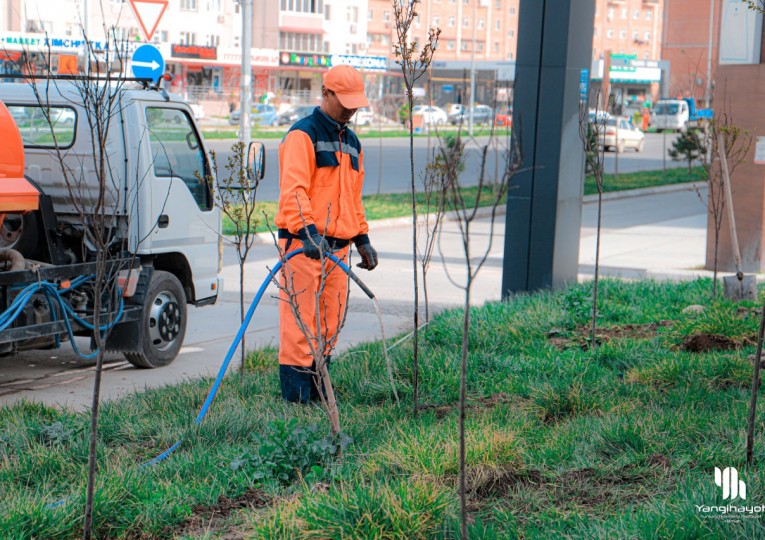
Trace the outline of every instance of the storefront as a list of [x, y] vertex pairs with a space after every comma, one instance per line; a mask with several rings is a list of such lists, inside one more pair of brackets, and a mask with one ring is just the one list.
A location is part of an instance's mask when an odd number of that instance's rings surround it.
[[[645, 104], [651, 104], [659, 97], [663, 71], [662, 62], [653, 60], [638, 60], [636, 55], [612, 54], [609, 72], [611, 103], [616, 112], [622, 114], [631, 109], [639, 109]], [[594, 60], [592, 65], [589, 100], [590, 107], [595, 107], [599, 105], [599, 96], [602, 92], [602, 83], [605, 66], [604, 60]]]

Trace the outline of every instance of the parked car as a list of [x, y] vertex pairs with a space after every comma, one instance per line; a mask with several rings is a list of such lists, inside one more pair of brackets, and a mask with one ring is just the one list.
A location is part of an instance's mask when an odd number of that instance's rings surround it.
[[373, 124], [374, 118], [374, 114], [373, 110], [369, 107], [365, 107], [357, 110], [353, 118], [352, 123], [357, 126], [369, 126]]
[[278, 125], [292, 125], [297, 121], [312, 114], [316, 106], [317, 105], [297, 105], [278, 115]]
[[505, 127], [512, 128], [512, 107], [507, 106], [503, 106], [496, 112], [494, 120], [495, 126], [500, 127]]
[[[473, 125], [487, 124], [491, 123], [494, 117], [493, 111], [489, 106], [483, 105], [475, 105], [472, 110], [473, 120]], [[461, 123], [468, 123], [470, 116], [470, 110], [466, 108], [460, 112], [449, 115], [448, 120], [453, 126]]]
[[446, 123], [448, 119], [447, 113], [439, 107], [426, 105], [417, 105], [412, 108], [412, 113], [422, 115], [426, 125], [442, 125]]
[[[278, 115], [276, 107], [274, 105], [266, 104], [256, 104], [251, 107], [251, 125], [268, 126], [278, 127]], [[236, 111], [232, 112], [229, 118], [229, 124], [234, 125], [239, 124], [241, 111]]]
[[205, 113], [204, 109], [201, 104], [194, 102], [189, 102], [189, 105], [196, 120], [201, 119], [205, 117]]
[[618, 116], [614, 116], [605, 119], [600, 125], [599, 132], [602, 133], [601, 139], [604, 149], [614, 148], [616, 152], [621, 153], [627, 148], [632, 148], [637, 152], [642, 152], [645, 141], [645, 134], [639, 129], [631, 125], [626, 117]]

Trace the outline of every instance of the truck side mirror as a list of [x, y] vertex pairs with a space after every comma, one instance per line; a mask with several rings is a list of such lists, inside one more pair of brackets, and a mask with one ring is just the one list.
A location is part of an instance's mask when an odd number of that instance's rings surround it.
[[247, 168], [248, 180], [258, 180], [263, 179], [265, 172], [265, 151], [263, 143], [259, 142], [251, 142], [248, 149]]

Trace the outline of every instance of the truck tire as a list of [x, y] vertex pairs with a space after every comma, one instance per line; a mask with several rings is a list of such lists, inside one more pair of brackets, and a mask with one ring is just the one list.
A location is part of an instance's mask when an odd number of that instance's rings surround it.
[[154, 368], [166, 366], [174, 360], [182, 346], [185, 335], [187, 320], [187, 305], [184, 290], [178, 279], [171, 273], [157, 270], [152, 273], [144, 298], [140, 337], [140, 350], [136, 352], [126, 352], [125, 357], [133, 365], [140, 368]]
[[0, 248], [4, 248], [13, 249], [21, 253], [26, 258], [36, 260], [41, 243], [39, 240], [40, 234], [40, 230], [37, 212], [31, 212], [26, 214], [7, 214], [0, 228]]

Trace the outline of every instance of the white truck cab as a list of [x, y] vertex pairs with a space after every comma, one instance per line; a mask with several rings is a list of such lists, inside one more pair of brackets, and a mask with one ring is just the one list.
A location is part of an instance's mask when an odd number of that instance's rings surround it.
[[651, 125], [660, 132], [665, 130], [685, 132], [689, 126], [690, 114], [689, 105], [685, 100], [679, 99], [665, 99], [657, 101], [651, 116]]
[[[99, 183], [96, 170], [105, 170], [108, 187], [104, 208], [114, 226], [114, 245], [136, 261], [134, 267], [141, 269], [131, 303], [145, 306], [142, 320], [117, 325], [108, 339], [109, 349], [123, 351], [128, 360], [140, 367], [157, 367], [170, 363], [180, 350], [186, 329], [186, 304], [201, 306], [215, 303], [221, 288], [221, 213], [215, 202], [214, 183], [202, 180], [213, 175], [204, 141], [189, 105], [177, 96], [126, 82], [117, 93], [110, 118], [95, 119], [86, 109], [79, 89], [74, 83], [63, 81], [43, 81], [35, 83], [0, 83], [0, 100], [6, 104], [20, 131], [24, 146], [25, 176], [35, 183], [53, 211], [55, 224], [39, 213], [6, 217], [0, 247], [17, 250], [27, 258], [58, 266], [88, 262], [90, 247], [81, 222], [84, 209], [95, 207]], [[159, 322], [169, 320], [172, 324], [163, 327]], [[96, 151], [100, 144], [107, 150], [103, 153]], [[100, 154], [105, 156], [103, 164], [97, 163]], [[73, 184], [78, 201], [74, 202]]]

